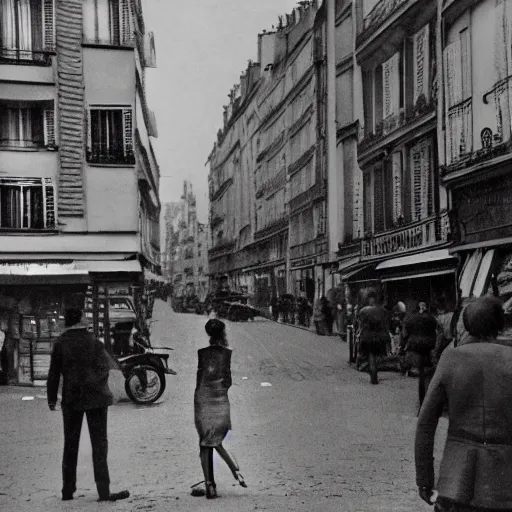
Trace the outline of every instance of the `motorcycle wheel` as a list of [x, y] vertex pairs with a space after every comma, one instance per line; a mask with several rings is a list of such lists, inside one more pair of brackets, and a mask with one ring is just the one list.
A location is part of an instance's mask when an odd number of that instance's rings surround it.
[[[166, 384], [165, 374], [153, 366], [149, 365], [140, 365], [133, 368], [125, 381], [125, 390], [129, 398], [136, 404], [145, 405], [153, 403], [160, 398], [165, 390]], [[141, 378], [144, 374], [147, 382], [145, 387], [141, 381]]]

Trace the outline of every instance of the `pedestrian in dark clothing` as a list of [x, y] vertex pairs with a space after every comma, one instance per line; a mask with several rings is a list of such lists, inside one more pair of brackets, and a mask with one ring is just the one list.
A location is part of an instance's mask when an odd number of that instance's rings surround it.
[[[208, 499], [217, 498], [213, 464], [213, 450], [215, 449], [228, 466], [234, 477], [242, 487], [247, 487], [243, 477], [240, 473], [238, 464], [222, 445], [224, 439], [231, 428], [230, 407], [228, 391], [232, 384], [231, 371], [231, 350], [228, 346], [224, 323], [216, 318], [206, 322], [205, 329], [210, 338], [210, 346], [198, 351], [198, 365], [196, 387], [194, 397], [194, 415], [196, 429], [199, 435], [200, 455], [205, 485], [205, 494]], [[202, 492], [193, 491], [193, 495], [203, 495]]]
[[81, 429], [84, 415], [86, 416], [92, 444], [94, 475], [100, 501], [114, 501], [129, 497], [129, 491], [111, 493], [107, 459], [108, 449], [107, 426], [107, 408], [112, 404], [113, 398], [108, 386], [109, 362], [103, 344], [95, 339], [87, 330], [88, 326], [81, 322], [82, 310], [74, 308], [65, 311], [65, 324], [67, 328], [56, 341], [53, 347], [47, 384], [47, 397], [50, 410], [55, 412], [60, 378], [62, 374], [62, 397], [61, 402], [64, 426], [64, 449], [62, 467], [63, 483], [62, 500], [71, 500], [76, 490], [76, 471]]
[[434, 463], [433, 452], [435, 435], [439, 419], [446, 404], [448, 408], [448, 433], [440, 466], [437, 484], [438, 497], [435, 504], [435, 512], [512, 512], [512, 348], [509, 340], [497, 338], [504, 325], [504, 315], [501, 302], [496, 298], [487, 296], [477, 299], [466, 307], [463, 313], [463, 320], [469, 336], [464, 344], [456, 347], [450, 346], [443, 352], [420, 412], [417, 425], [415, 447], [416, 480], [421, 498], [431, 506], [434, 486]]
[[435, 318], [428, 312], [426, 304], [420, 301], [417, 313], [412, 314], [405, 319], [404, 324], [401, 351], [413, 353], [417, 362], [419, 377], [418, 390], [420, 408], [424, 400], [426, 389], [426, 383], [425, 376], [426, 366], [431, 363], [430, 355], [436, 344], [438, 323]]
[[332, 306], [326, 297], [322, 297], [322, 310], [324, 318], [325, 326], [326, 326], [327, 334], [332, 335], [333, 333], [334, 316], [333, 313]]
[[277, 297], [273, 296], [271, 300], [272, 316], [273, 320], [277, 322], [279, 318], [279, 302]]
[[377, 303], [377, 295], [375, 291], [370, 291], [367, 297], [368, 305], [362, 308], [359, 312], [359, 325], [360, 329], [359, 350], [362, 356], [368, 358], [369, 370], [372, 384], [378, 384], [377, 356], [385, 355], [387, 347], [390, 341], [388, 315], [387, 311]]
[[317, 335], [325, 336], [325, 319], [323, 303], [322, 299], [316, 299], [315, 302], [313, 314], [313, 319]]

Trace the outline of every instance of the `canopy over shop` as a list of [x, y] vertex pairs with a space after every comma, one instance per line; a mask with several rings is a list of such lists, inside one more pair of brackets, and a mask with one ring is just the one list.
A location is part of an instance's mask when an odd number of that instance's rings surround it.
[[[10, 383], [27, 384], [46, 380], [48, 371], [52, 342], [64, 331], [64, 311], [68, 306], [85, 308], [85, 320], [91, 322], [91, 328], [99, 338], [105, 333], [110, 333], [109, 316], [109, 296], [130, 297], [135, 310], [137, 290], [140, 290], [141, 265], [137, 260], [86, 260], [82, 261], [11, 263], [0, 264], [0, 327], [5, 334], [5, 339], [2, 357], [2, 366]], [[108, 335], [105, 340], [106, 346], [110, 348], [111, 339]], [[121, 303], [118, 297], [116, 304]]]

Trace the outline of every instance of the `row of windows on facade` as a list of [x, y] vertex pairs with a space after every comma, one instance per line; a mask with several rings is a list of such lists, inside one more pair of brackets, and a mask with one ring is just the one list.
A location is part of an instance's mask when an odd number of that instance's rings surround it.
[[[55, 20], [55, 0], [2, 0], [0, 7], [0, 59], [18, 61], [41, 61], [46, 58], [45, 53], [54, 50], [55, 36], [54, 32]], [[113, 45], [125, 45], [133, 40], [133, 23], [129, 0], [83, 0], [84, 26], [84, 42]]]
[[[91, 108], [87, 110], [88, 125], [87, 136], [88, 140], [87, 149], [87, 160], [92, 163], [109, 164], [135, 164], [133, 146], [133, 132], [132, 109], [125, 107], [113, 108], [109, 107], [101, 108]], [[52, 102], [0, 102], [0, 148], [9, 149], [30, 149], [55, 146], [55, 120]]]

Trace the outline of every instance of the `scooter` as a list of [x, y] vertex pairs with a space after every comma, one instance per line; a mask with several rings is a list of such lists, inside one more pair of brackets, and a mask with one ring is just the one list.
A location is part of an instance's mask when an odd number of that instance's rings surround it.
[[171, 368], [168, 365], [169, 354], [156, 353], [155, 350], [173, 350], [173, 348], [167, 347], [152, 347], [149, 338], [149, 332], [145, 335], [135, 327], [132, 330], [129, 343], [133, 353], [129, 355], [116, 358], [118, 362], [125, 379], [125, 390], [128, 396], [135, 404], [146, 405], [153, 403], [161, 397], [166, 387], [166, 379], [165, 375], [176, 375], [177, 373]]

